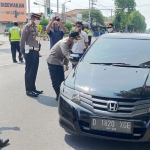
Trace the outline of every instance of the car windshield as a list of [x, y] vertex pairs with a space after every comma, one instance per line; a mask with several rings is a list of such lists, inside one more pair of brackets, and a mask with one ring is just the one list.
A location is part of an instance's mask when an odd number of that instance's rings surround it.
[[144, 66], [142, 67], [150, 66], [150, 40], [131, 39], [114, 39], [104, 38], [100, 38], [92, 45], [90, 49], [85, 56], [83, 60], [83, 62], [89, 62], [95, 64], [103, 64], [110, 65], [110, 64], [125, 65]]

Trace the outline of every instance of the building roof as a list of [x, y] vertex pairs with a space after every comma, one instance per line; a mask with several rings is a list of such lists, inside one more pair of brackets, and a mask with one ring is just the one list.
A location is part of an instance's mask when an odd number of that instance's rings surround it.
[[88, 9], [75, 9], [67, 12], [66, 11], [66, 16], [70, 17], [75, 16], [79, 13], [80, 13]]

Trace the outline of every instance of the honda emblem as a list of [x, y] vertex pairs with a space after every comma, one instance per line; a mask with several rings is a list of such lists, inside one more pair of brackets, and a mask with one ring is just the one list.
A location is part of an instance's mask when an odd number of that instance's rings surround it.
[[112, 101], [108, 101], [107, 103], [107, 107], [108, 111], [116, 112], [118, 109], [118, 102]]

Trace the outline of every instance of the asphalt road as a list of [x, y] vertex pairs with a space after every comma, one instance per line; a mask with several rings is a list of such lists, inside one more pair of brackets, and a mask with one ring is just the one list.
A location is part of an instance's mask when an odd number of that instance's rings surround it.
[[2, 150], [73, 150], [71, 149], [80, 150], [150, 150], [150, 143], [132, 143], [112, 141], [92, 138], [69, 135], [59, 126], [58, 119], [59, 119], [57, 105], [58, 107], [58, 103], [54, 100], [55, 96], [51, 83], [46, 62], [47, 57], [49, 52], [49, 43], [50, 42], [46, 41], [42, 43], [42, 49], [41, 54], [44, 56], [40, 58], [40, 63], [36, 85], [38, 90], [44, 90], [44, 94], [36, 98], [30, 98], [25, 95], [24, 78], [24, 69], [25, 65], [20, 63], [16, 64], [12, 63], [10, 51], [8, 48], [9, 44], [5, 47], [0, 47], [0, 138], [10, 138], [10, 143]]

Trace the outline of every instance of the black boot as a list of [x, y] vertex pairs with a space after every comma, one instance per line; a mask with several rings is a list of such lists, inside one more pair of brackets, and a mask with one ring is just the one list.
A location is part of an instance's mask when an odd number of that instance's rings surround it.
[[38, 94], [32, 91], [26, 91], [26, 95], [32, 97], [36, 97], [40, 94]]
[[39, 94], [43, 94], [43, 91], [34, 90], [35, 93]]

